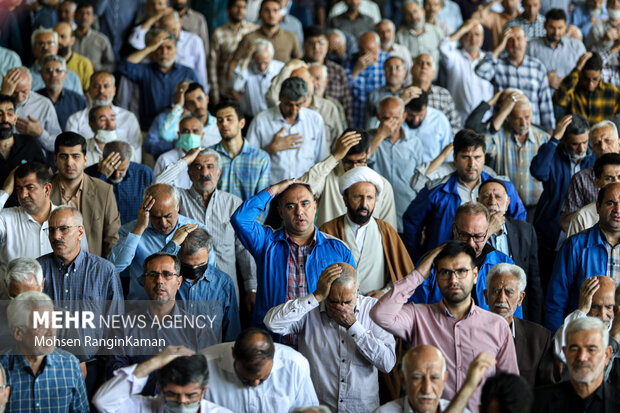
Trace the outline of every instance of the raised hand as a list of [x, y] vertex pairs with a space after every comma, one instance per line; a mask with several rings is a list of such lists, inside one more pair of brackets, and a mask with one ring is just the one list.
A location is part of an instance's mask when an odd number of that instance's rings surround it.
[[579, 301], [578, 308], [583, 314], [588, 314], [591, 308], [593, 295], [598, 291], [600, 287], [598, 277], [590, 277], [585, 280], [580, 291]]
[[141, 235], [145, 231], [148, 226], [150, 217], [150, 209], [155, 205], [155, 199], [149, 195], [142, 202], [138, 212], [138, 216], [136, 224], [132, 233], [137, 235]]
[[361, 139], [361, 135], [354, 131], [348, 131], [340, 137], [337, 140], [332, 154], [337, 161], [342, 160], [346, 155], [350, 148], [354, 146], [359, 143]]
[[336, 263], [331, 265], [324, 269], [319, 278], [316, 289], [314, 295], [317, 301], [320, 302], [324, 301], [329, 295], [331, 288], [332, 283], [338, 278], [339, 278], [342, 272], [342, 268], [340, 264]]
[[198, 228], [198, 224], [187, 224], [178, 228], [175, 232], [171, 240], [173, 242], [178, 246], [179, 246], [184, 242], [188, 235], [196, 229]]
[[104, 175], [108, 178], [117, 170], [118, 166], [121, 162], [121, 157], [120, 153], [116, 152], [112, 152], [104, 159], [103, 157], [99, 160], [97, 168], [100, 173]]

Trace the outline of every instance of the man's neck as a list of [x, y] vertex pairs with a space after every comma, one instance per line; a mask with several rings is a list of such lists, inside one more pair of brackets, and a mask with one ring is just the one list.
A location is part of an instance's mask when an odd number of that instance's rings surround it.
[[243, 148], [244, 140], [240, 131], [237, 136], [229, 140], [227, 139], [222, 139], [221, 143], [225, 150], [232, 159], [239, 155]]
[[347, 9], [346, 15], [348, 18], [348, 19], [352, 21], [357, 19], [360, 14], [358, 10]]
[[471, 190], [473, 190], [480, 182], [480, 177], [475, 181], [466, 181], [462, 179], [459, 176], [459, 178], [463, 184], [464, 184]]
[[400, 127], [397, 132], [390, 136], [389, 137], [390, 142], [395, 143], [402, 138], [404, 138], [404, 132], [402, 128], [403, 127]]
[[71, 180], [67, 179], [61, 175], [59, 175], [59, 178], [63, 188], [64, 188], [65, 192], [70, 192], [72, 197], [78, 189], [83, 179], [84, 173], [82, 172], [79, 176], [74, 179]]
[[[24, 355], [24, 358], [30, 367], [32, 371], [35, 375], [38, 375], [41, 369], [43, 363], [46, 356], [44, 355]], [[24, 352], [22, 349], [22, 353]], [[20, 348], [21, 350], [21, 345]]]
[[528, 23], [532, 24], [535, 23], [536, 19], [537, 19], [537, 15], [527, 16], [524, 14], [523, 13], [523, 17]]
[[602, 374], [593, 381], [588, 383], [579, 383], [575, 381], [571, 378], [570, 381], [575, 393], [577, 393], [581, 399], [586, 399], [596, 392], [597, 389], [602, 385], [603, 379], [603, 374]]
[[165, 316], [170, 314], [173, 310], [175, 302], [174, 298], [162, 303], [155, 301], [149, 300], [149, 310], [154, 319], [158, 319], [161, 323], [161, 318]]
[[266, 36], [270, 38], [274, 36], [278, 31], [279, 29], [279, 25], [278, 26], [277, 24], [271, 27], [264, 26], [266, 25], [261, 26], [261, 29]]
[[454, 316], [457, 321], [461, 321], [469, 313], [472, 306], [474, 304], [470, 294], [469, 296], [459, 303], [448, 303], [444, 298], [443, 300], [444, 304], [450, 313]]
[[65, 267], [69, 267], [75, 260], [79, 254], [80, 252], [80, 248], [78, 248], [76, 252], [69, 257], [63, 257], [57, 256], [63, 263]]
[[202, 191], [193, 186], [193, 188], [202, 198], [202, 202], [205, 207], [207, 207], [215, 191], [215, 187], [210, 191]]
[[103, 152], [103, 150], [105, 146], [105, 144], [96, 139], [95, 138], [95, 143], [101, 152]]
[[236, 22], [230, 19], [228, 20], [229, 24], [233, 27], [233, 29], [235, 32], [239, 30], [241, 27], [243, 20], [237, 21]]
[[528, 135], [529, 129], [528, 132], [527, 132], [523, 134], [519, 134], [515, 132], [514, 131], [514, 135], [518, 142], [522, 145], [524, 144], [527, 139]]
[[480, 49], [478, 48], [474, 50], [476, 51], [471, 52], [467, 51], [466, 51], [468, 55], [469, 55], [472, 60], [475, 60], [479, 58], [480, 56]]
[[314, 226], [309, 234], [294, 234], [290, 232], [287, 229], [287, 233], [290, 238], [296, 243], [301, 246], [309, 245], [311, 241], [314, 237], [314, 230], [315, 232]]
[[62, 88], [59, 88], [55, 90], [50, 89], [46, 88], [46, 91], [50, 100], [52, 100], [53, 103], [56, 103], [58, 100], [62, 91]]
[[51, 203], [48, 198], [48, 202], [47, 202], [45, 207], [41, 208], [41, 210], [32, 214], [28, 214], [36, 221], [41, 225], [46, 221], [47, 221], [51, 212]]
[[606, 240], [613, 246], [617, 245], [620, 241], [620, 232], [608, 230], [601, 227], [601, 230], [605, 236]]
[[509, 61], [515, 65], [515, 66], [519, 67], [522, 63], [524, 61], [525, 55], [524, 55], [519, 58], [513, 58], [509, 56]]
[[431, 80], [423, 80], [417, 79], [413, 81], [413, 85], [419, 87], [424, 91], [428, 93], [430, 90], [432, 82]]
[[62, 56], [65, 60], [68, 63], [71, 58], [73, 54], [71, 50], [69, 50], [66, 55], [67, 56]]
[[167, 67], [161, 66], [160, 64], [159, 69], [162, 73], [166, 74], [173, 68], [174, 64], [173, 62], [173, 64]]
[[403, 85], [404, 84], [401, 83], [397, 84], [387, 85], [389, 90], [393, 93], [395, 93], [400, 90], [403, 86]]
[[14, 145], [14, 138], [12, 135], [9, 139], [0, 140], [0, 153], [4, 158], [5, 160], [9, 158], [10, 154], [11, 151]]
[[76, 29], [76, 34], [78, 37], [82, 37], [86, 35], [90, 29], [90, 27], [86, 27], [80, 28], [79, 25]]
[[556, 41], [550, 40], [548, 37], [547, 40], [550, 45], [553, 49], [556, 49], [558, 46], [561, 40], [561, 38], [558, 40]]

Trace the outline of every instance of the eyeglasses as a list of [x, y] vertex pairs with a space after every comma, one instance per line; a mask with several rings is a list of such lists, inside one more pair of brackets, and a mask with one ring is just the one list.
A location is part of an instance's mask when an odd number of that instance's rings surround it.
[[79, 227], [79, 225], [75, 225], [73, 226], [60, 226], [54, 227], [52, 226], [48, 227], [49, 231], [49, 233], [53, 234], [57, 230], [58, 230], [62, 233], [60, 234], [67, 234], [71, 228], [75, 228]]
[[385, 69], [389, 71], [396, 71], [403, 70], [404, 68], [404, 66], [386, 66]]
[[57, 44], [57, 42], [53, 41], [49, 41], [43, 42], [45, 41], [39, 41], [41, 42], [37, 42], [34, 44], [38, 47], [49, 46], [56, 46]]
[[54, 72], [58, 73], [62, 73], [66, 70], [60, 67], [58, 68], [46, 68], [42, 70], [46, 73], [52, 74]]
[[477, 243], [484, 242], [486, 239], [488, 232], [488, 226], [485, 232], [486, 233], [472, 234], [460, 230], [456, 227], [455, 226], [456, 233], [459, 238], [463, 241], [466, 242], [470, 240], [468, 239], [473, 239], [473, 241]]
[[437, 278], [443, 280], [450, 280], [454, 275], [458, 279], [464, 279], [473, 268], [457, 268], [456, 270], [442, 269], [438, 270], [437, 274]]
[[364, 166], [367, 164], [368, 158], [369, 157], [365, 157], [361, 159], [357, 160], [351, 160], [345, 157], [342, 161], [342, 163], [347, 165], [350, 166]]
[[160, 276], [164, 278], [166, 280], [170, 280], [174, 277], [179, 275], [179, 274], [171, 272], [166, 271], [162, 272], [152, 272], [146, 273], [142, 276], [150, 280], [155, 280], [159, 279]]
[[314, 46], [318, 44], [319, 45], [325, 45], [327, 42], [327, 40], [323, 39], [319, 39], [321, 40], [307, 40], [307, 42], [310, 46]]

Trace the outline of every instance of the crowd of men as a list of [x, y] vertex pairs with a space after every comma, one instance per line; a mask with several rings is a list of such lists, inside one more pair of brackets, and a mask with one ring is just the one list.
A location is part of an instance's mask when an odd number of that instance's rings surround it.
[[620, 0], [0, 0], [0, 300], [0, 412], [425, 412], [620, 412], [620, 56]]

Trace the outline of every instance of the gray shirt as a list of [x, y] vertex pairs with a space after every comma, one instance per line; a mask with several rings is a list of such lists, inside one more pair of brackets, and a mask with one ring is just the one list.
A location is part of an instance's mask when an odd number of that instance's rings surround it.
[[104, 70], [113, 73], [115, 69], [116, 65], [114, 54], [111, 44], [107, 37], [101, 33], [91, 29], [84, 36], [80, 37], [76, 34], [73, 48], [73, 52], [84, 56], [91, 60], [95, 71]]
[[564, 77], [570, 73], [574, 68], [580, 56], [586, 52], [586, 48], [582, 42], [567, 36], [563, 36], [556, 48], [553, 48], [546, 37], [541, 37], [531, 40], [528, 44], [526, 52], [528, 56], [538, 58], [545, 66], [548, 72], [557, 70], [556, 76]]

